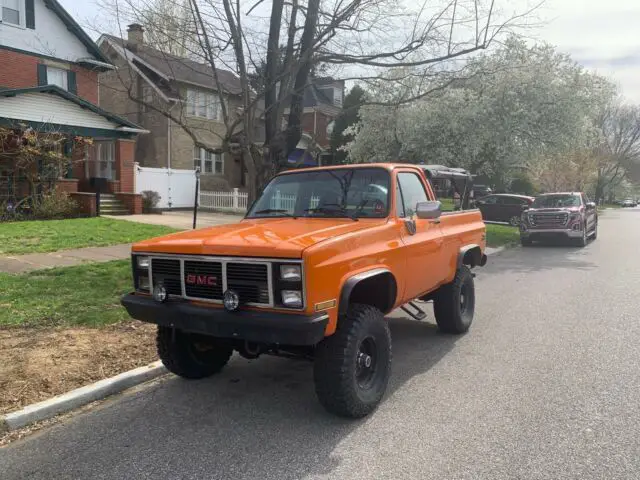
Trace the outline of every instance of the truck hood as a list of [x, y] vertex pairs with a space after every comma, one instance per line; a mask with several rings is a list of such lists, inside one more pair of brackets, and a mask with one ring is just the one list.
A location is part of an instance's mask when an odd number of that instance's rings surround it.
[[338, 219], [273, 218], [271, 219], [247, 219], [237, 223], [181, 232], [139, 242], [133, 245], [132, 251], [197, 255], [291, 258], [301, 258], [303, 250], [325, 240], [386, 223], [386, 219], [362, 219], [355, 221], [348, 218]]

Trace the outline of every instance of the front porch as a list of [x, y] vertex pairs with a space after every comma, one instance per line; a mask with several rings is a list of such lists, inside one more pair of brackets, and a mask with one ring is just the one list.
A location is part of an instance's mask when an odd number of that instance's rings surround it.
[[[11, 129], [19, 139], [27, 132], [32, 131], [47, 135], [55, 140], [54, 145], [63, 168], [44, 168], [39, 160], [33, 164], [40, 188], [44, 185], [50, 188], [55, 187], [75, 200], [84, 215], [95, 216], [98, 212], [98, 198], [106, 214], [138, 214], [142, 212], [142, 199], [135, 190], [135, 136], [146, 132], [127, 120], [113, 115], [57, 87], [48, 86], [29, 89], [0, 90], [0, 126]], [[16, 162], [9, 154], [0, 164], [0, 202], [9, 200], [13, 202], [39, 194], [32, 181], [27, 181], [24, 170], [16, 169]]]

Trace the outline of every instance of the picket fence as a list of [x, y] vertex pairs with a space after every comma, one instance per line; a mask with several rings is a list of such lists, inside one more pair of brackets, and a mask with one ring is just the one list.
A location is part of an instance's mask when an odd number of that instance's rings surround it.
[[[199, 197], [199, 208], [206, 210], [222, 211], [244, 213], [248, 208], [248, 194], [235, 189], [230, 192], [223, 192], [201, 191]], [[283, 194], [282, 195], [278, 190], [271, 200], [269, 208], [283, 210], [293, 211], [295, 207], [296, 196]], [[319, 201], [319, 197], [312, 197], [310, 204], [311, 209], [317, 207]]]

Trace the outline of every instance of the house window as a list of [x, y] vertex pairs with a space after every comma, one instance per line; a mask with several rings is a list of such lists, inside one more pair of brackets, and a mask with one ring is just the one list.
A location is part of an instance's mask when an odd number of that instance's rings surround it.
[[0, 4], [2, 7], [2, 23], [5, 23], [20, 26], [23, 24], [23, 20], [25, 3], [24, 0], [0, 0]]
[[190, 89], [187, 92], [187, 115], [214, 120], [221, 120], [221, 115], [220, 100], [218, 94]]
[[200, 172], [205, 173], [224, 174], [224, 163], [221, 154], [215, 153], [212, 152], [203, 148], [194, 147], [194, 169], [200, 167]]
[[101, 141], [95, 141], [93, 145], [87, 147], [85, 167], [85, 176], [88, 178], [96, 177], [103, 178], [110, 180], [115, 180], [115, 142], [111, 140], [103, 140]]
[[64, 90], [68, 90], [68, 72], [65, 70], [47, 66], [47, 83], [51, 85], [56, 85]]

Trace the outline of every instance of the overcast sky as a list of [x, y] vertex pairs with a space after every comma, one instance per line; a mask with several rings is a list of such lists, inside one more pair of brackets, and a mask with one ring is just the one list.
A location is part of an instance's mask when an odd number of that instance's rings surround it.
[[[571, 54], [575, 60], [589, 68], [611, 77], [622, 86], [624, 94], [629, 100], [640, 103], [640, 33], [640, 0], [546, 0], [544, 7], [538, 11], [537, 16], [546, 24], [538, 29], [528, 32], [529, 35], [557, 46], [559, 50]], [[94, 0], [59, 0], [82, 26], [96, 25], [104, 22]], [[525, 5], [530, 4], [532, 0], [500, 0], [496, 3], [507, 5], [511, 8], [521, 2]], [[88, 33], [94, 38], [98, 38], [98, 33], [87, 29]]]

